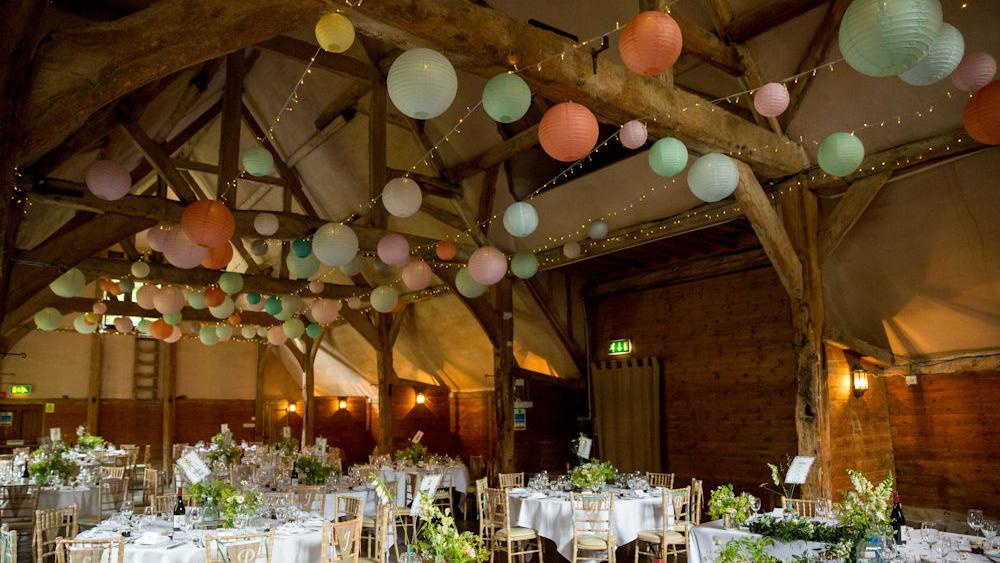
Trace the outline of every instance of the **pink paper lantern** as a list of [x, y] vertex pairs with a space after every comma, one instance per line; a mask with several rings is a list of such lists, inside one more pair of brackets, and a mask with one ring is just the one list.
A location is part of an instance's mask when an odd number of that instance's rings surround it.
[[164, 315], [179, 313], [183, 308], [186, 303], [185, 296], [181, 290], [172, 286], [165, 286], [160, 289], [154, 298], [154, 305], [157, 311]]
[[282, 325], [275, 325], [269, 328], [267, 332], [267, 339], [269, 344], [277, 346], [281, 346], [288, 340], [283, 329]]
[[323, 281], [317, 279], [317, 280], [311, 280], [308, 286], [311, 293], [315, 294], [319, 294], [323, 292], [325, 288], [325, 285]]
[[785, 86], [782, 83], [772, 82], [761, 87], [754, 93], [753, 98], [754, 107], [761, 116], [768, 117], [777, 117], [787, 109], [790, 99], [789, 94]]
[[407, 288], [414, 291], [418, 291], [426, 288], [431, 284], [433, 275], [431, 269], [427, 263], [421, 260], [412, 262], [403, 268], [401, 275], [403, 281]]
[[398, 267], [402, 267], [408, 264], [410, 260], [409, 254], [410, 250], [409, 244], [405, 237], [397, 233], [388, 233], [379, 240], [377, 244], [377, 255], [384, 263]]
[[996, 73], [997, 66], [994, 58], [986, 52], [972, 52], [966, 53], [959, 65], [954, 70], [951, 76], [952, 81], [956, 88], [966, 92], [973, 93], [991, 82]]
[[164, 243], [167, 233], [176, 227], [173, 225], [156, 225], [156, 226], [149, 228], [146, 233], [147, 241], [151, 249], [158, 252], [162, 252], [164, 248]]
[[339, 302], [331, 299], [322, 298], [314, 301], [311, 306], [310, 310], [316, 323], [327, 324], [336, 320], [340, 307]]
[[473, 280], [482, 285], [492, 285], [500, 281], [504, 276], [507, 270], [507, 263], [506, 256], [499, 250], [491, 246], [485, 246], [479, 248], [472, 253], [468, 263], [469, 273]]
[[114, 325], [116, 330], [123, 333], [127, 333], [131, 332], [134, 328], [133, 323], [129, 317], [119, 317], [114, 320]]
[[550, 157], [563, 162], [573, 162], [587, 155], [595, 146], [598, 140], [599, 128], [598, 123], [592, 112], [584, 106], [573, 102], [563, 102], [549, 109], [544, 115], [539, 125], [538, 135], [540, 143], [543, 149]]
[[349, 308], [355, 310], [359, 310], [363, 304], [361, 298], [357, 296], [351, 296], [347, 298], [346, 302]]
[[119, 163], [109, 160], [98, 160], [89, 167], [85, 176], [85, 182], [89, 190], [98, 198], [111, 201], [120, 199], [129, 193], [132, 183], [129, 171]]
[[102, 315], [107, 312], [107, 305], [103, 302], [99, 301], [94, 303], [92, 310], [95, 314]]
[[158, 287], [151, 285], [144, 285], [136, 292], [136, 302], [142, 309], [152, 310], [155, 306], [155, 298], [158, 292]]
[[174, 266], [184, 269], [190, 269], [199, 266], [206, 256], [209, 248], [200, 246], [189, 240], [182, 229], [174, 228], [165, 235], [163, 243], [163, 253], [168, 262]]
[[167, 343], [175, 343], [180, 340], [182, 336], [182, 332], [181, 328], [177, 325], [173, 325], [171, 334], [162, 340]]
[[682, 46], [682, 33], [676, 21], [667, 13], [656, 11], [639, 12], [622, 30], [619, 45], [619, 53], [625, 65], [633, 72], [641, 75], [654, 76], [661, 74], [673, 66], [680, 54]]
[[646, 142], [648, 138], [647, 126], [639, 120], [632, 120], [625, 123], [621, 128], [619, 135], [619, 140], [625, 148], [632, 149], [637, 149], [643, 146]]

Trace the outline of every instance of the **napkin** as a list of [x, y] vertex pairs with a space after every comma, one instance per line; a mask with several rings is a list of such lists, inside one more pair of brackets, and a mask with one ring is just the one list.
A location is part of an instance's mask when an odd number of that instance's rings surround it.
[[633, 491], [633, 495], [634, 494], [636, 498], [648, 498], [649, 494], [645, 491], [639, 490]]
[[547, 495], [543, 493], [539, 492], [535, 492], [537, 493], [530, 494], [527, 498], [527, 500], [534, 500], [543, 499], [547, 497]]
[[170, 538], [162, 534], [152, 532], [150, 533], [145, 533], [134, 542], [136, 545], [158, 545], [166, 542], [170, 540]]

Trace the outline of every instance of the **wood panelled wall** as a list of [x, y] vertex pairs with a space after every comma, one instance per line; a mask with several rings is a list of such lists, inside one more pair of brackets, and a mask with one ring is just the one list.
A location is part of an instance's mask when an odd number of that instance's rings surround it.
[[564, 471], [568, 462], [575, 460], [570, 451], [570, 442], [580, 433], [580, 426], [577, 419], [586, 412], [586, 390], [571, 389], [554, 384], [548, 384], [536, 379], [530, 379], [527, 383], [529, 398], [534, 405], [526, 410], [526, 429], [515, 432], [515, 465], [518, 471], [537, 472], [544, 470], [551, 471]]
[[663, 374], [664, 447], [667, 471], [676, 473], [679, 484], [695, 476], [705, 481], [706, 490], [731, 481], [737, 489], [760, 494], [759, 485], [770, 479], [766, 463], [778, 461], [796, 453], [797, 443], [794, 418], [795, 398], [795, 358], [792, 346], [793, 335], [788, 297], [770, 266], [716, 277], [606, 297], [589, 303], [592, 343], [592, 361], [607, 360], [606, 346], [609, 339], [632, 338], [635, 357], [660, 357]]
[[960, 522], [965, 520], [965, 510], [978, 507], [994, 517], [1000, 513], [1000, 413], [1000, 371], [920, 376], [917, 385], [907, 386], [901, 378], [891, 378], [888, 385], [893, 439], [900, 494], [909, 520], [929, 509], [949, 510], [951, 519]]

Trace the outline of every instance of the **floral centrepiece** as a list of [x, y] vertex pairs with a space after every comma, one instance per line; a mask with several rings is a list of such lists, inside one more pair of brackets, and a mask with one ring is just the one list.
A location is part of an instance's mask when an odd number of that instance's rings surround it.
[[324, 463], [319, 459], [310, 455], [300, 455], [295, 461], [295, 467], [299, 474], [300, 482], [307, 485], [318, 485], [325, 484], [329, 478], [334, 472], [334, 468]]
[[454, 563], [477, 563], [487, 561], [490, 555], [481, 538], [471, 532], [458, 532], [454, 518], [448, 509], [442, 510], [437, 507], [425, 492], [421, 492], [421, 503], [420, 524], [416, 534], [415, 546], [418, 553], [426, 560]]
[[221, 432], [212, 437], [210, 449], [207, 454], [209, 465], [216, 469], [224, 470], [237, 462], [240, 458], [242, 451], [240, 447], [233, 443], [232, 436], [229, 432]]
[[227, 482], [219, 479], [208, 479], [190, 486], [191, 497], [199, 506], [214, 507], [218, 510], [224, 526], [233, 528], [237, 516], [254, 514], [264, 503], [263, 495], [259, 491], [245, 486], [239, 489]]
[[57, 442], [44, 445], [30, 454], [28, 462], [28, 473], [35, 483], [43, 485], [49, 485], [58, 483], [63, 484], [68, 483], [77, 476], [79, 467], [64, 457], [68, 449], [63, 443]]
[[614, 479], [614, 467], [608, 462], [602, 462], [597, 459], [581, 464], [569, 471], [568, 476], [576, 488], [583, 490], [595, 490], [601, 488], [610, 480]]
[[86, 430], [84, 426], [78, 426], [76, 430], [77, 439], [76, 444], [76, 449], [83, 451], [90, 451], [98, 449], [104, 446], [105, 442], [104, 437], [89, 434]]
[[423, 461], [428, 454], [428, 449], [423, 445], [417, 442], [411, 442], [407, 448], [396, 451], [393, 458], [398, 461], [408, 462], [412, 464], [417, 464]]
[[732, 483], [716, 488], [711, 494], [708, 504], [709, 514], [714, 519], [724, 518], [728, 515], [735, 520], [736, 525], [742, 526], [753, 515], [751, 494], [744, 492], [736, 496]]
[[282, 455], [289, 457], [294, 456], [298, 450], [299, 446], [298, 440], [292, 437], [286, 437], [274, 444], [274, 448]]

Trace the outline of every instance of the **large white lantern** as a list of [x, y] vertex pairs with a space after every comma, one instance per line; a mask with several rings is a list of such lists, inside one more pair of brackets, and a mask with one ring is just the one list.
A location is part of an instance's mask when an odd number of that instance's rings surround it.
[[453, 102], [457, 92], [457, 75], [453, 67], [446, 57], [434, 50], [425, 48], [414, 48], [405, 52], [396, 59], [390, 68], [387, 78], [388, 94], [394, 105], [404, 114], [412, 118], [425, 120], [439, 116], [447, 110]]
[[314, 255], [324, 264], [330, 266], [341, 266], [351, 263], [357, 254], [359, 247], [357, 236], [349, 226], [337, 223], [327, 223], [319, 228], [313, 237], [312, 246]]
[[382, 202], [386, 210], [393, 216], [403, 218], [411, 216], [419, 211], [422, 201], [422, 194], [419, 184], [412, 179], [404, 176], [395, 178], [389, 181], [382, 190]]

